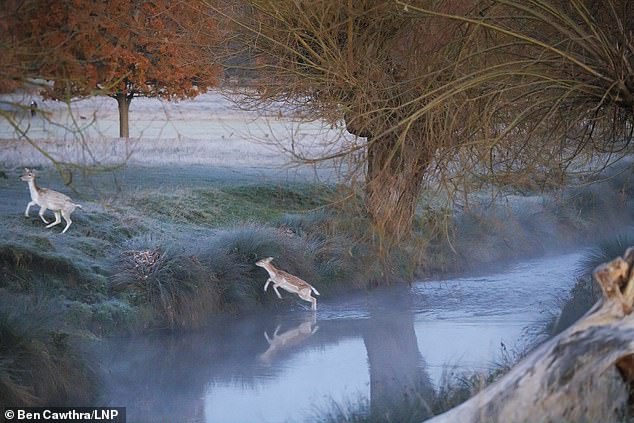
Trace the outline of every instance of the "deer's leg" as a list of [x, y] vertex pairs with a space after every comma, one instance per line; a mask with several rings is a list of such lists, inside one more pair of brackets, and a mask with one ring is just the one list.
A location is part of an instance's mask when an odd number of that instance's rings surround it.
[[62, 210], [61, 213], [64, 218], [65, 222], [66, 220], [66, 225], [62, 233], [65, 233], [71, 225], [72, 221], [70, 217], [72, 213], [66, 210]]
[[300, 298], [306, 301], [311, 302], [311, 308], [312, 310], [316, 310], [316, 306], [317, 300], [313, 297], [312, 297], [310, 289], [306, 290], [302, 290], [299, 294]]
[[46, 228], [50, 228], [60, 223], [61, 223], [61, 215], [60, 211], [55, 211], [55, 221], [52, 223], [47, 225]]
[[276, 294], [277, 294], [278, 298], [282, 299], [282, 297], [278, 290], [277, 286], [278, 285], [274, 283], [273, 287]]
[[24, 215], [26, 216], [24, 217], [29, 217], [29, 211], [31, 206], [36, 205], [36, 202], [34, 201], [30, 201], [27, 205]]
[[44, 223], [48, 224], [49, 222], [44, 218], [44, 214], [47, 210], [47, 208], [43, 206], [42, 206], [39, 211], [39, 216]]
[[270, 282], [274, 282], [273, 281], [270, 277], [266, 282], [264, 286], [264, 290], [266, 293], [269, 284]]

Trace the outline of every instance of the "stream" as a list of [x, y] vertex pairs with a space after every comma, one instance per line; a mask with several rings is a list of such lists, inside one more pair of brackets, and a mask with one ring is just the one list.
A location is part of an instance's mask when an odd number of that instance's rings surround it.
[[316, 315], [306, 309], [300, 300], [293, 308], [282, 311], [262, 311], [249, 315], [218, 317], [207, 329], [178, 335], [156, 335], [103, 341], [99, 347], [98, 360], [105, 373], [102, 399], [105, 404], [127, 407], [128, 422], [186, 422], [257, 423], [317, 421], [320, 415], [334, 408], [354, 409], [355, 405], [366, 403], [373, 409], [397, 402], [407, 394], [432, 395], [444, 379], [454, 373], [490, 370], [515, 348], [520, 349], [534, 342], [535, 328], [556, 310], [556, 298], [565, 296], [574, 283], [574, 271], [582, 253], [572, 253], [526, 261], [507, 266], [501, 271], [476, 276], [416, 282], [410, 287], [396, 286], [334, 298], [320, 298]]

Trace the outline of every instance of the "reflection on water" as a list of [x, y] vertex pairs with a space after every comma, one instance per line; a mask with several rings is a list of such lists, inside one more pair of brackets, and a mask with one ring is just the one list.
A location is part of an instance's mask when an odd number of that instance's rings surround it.
[[369, 382], [367, 364], [364, 359], [365, 351], [363, 343], [358, 339], [348, 339], [327, 348], [311, 348], [296, 356], [290, 358], [282, 365], [276, 368], [272, 377], [248, 387], [230, 380], [219, 381], [208, 388], [203, 394], [207, 422], [271, 422], [282, 421], [293, 422], [302, 421], [318, 412], [319, 407], [329, 403], [330, 398], [355, 398], [361, 395], [367, 398]]
[[281, 422], [310, 421], [337, 402], [343, 408], [350, 402], [367, 399], [372, 409], [379, 412], [413, 392], [432, 398], [442, 373], [448, 370], [486, 370], [498, 356], [501, 344], [514, 345], [526, 342], [526, 329], [550, 309], [553, 298], [566, 292], [573, 283], [571, 272], [581, 255], [572, 254], [522, 263], [500, 273], [483, 277], [421, 282], [409, 288], [397, 287], [336, 299], [325, 298], [316, 314], [301, 308], [275, 313], [261, 312], [256, 315], [218, 318], [209, 328], [199, 332], [168, 336], [153, 336], [108, 341], [99, 347], [98, 358], [105, 372], [103, 399], [109, 404], [128, 407], [129, 421], [141, 422], [178, 421], [203, 422]]

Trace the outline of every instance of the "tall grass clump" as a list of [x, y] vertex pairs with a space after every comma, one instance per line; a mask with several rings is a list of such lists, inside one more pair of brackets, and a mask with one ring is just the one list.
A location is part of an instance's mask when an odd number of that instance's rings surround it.
[[577, 272], [579, 276], [590, 276], [598, 266], [602, 264], [610, 261], [617, 257], [622, 256], [626, 249], [634, 245], [634, 234], [630, 233], [617, 235], [616, 237], [602, 241], [595, 247], [585, 254], [578, 267]]
[[475, 395], [502, 376], [508, 369], [501, 367], [497, 367], [489, 372], [476, 372], [470, 373], [466, 372], [460, 373], [443, 373], [437, 392], [436, 400], [431, 405], [433, 415], [438, 415], [458, 406]]
[[[75, 242], [79, 242], [83, 241], [92, 244], [111, 246], [120, 245], [139, 235], [148, 231], [150, 225], [146, 216], [135, 212], [131, 209], [118, 205], [110, 204], [107, 208], [102, 205], [91, 204], [84, 212], [76, 216], [77, 226], [71, 234], [75, 237], [81, 237], [79, 240], [75, 238]], [[96, 253], [104, 253], [103, 249], [94, 251]]]
[[199, 326], [210, 312], [218, 309], [217, 279], [205, 269], [191, 251], [187, 251], [184, 247], [165, 242], [155, 242], [146, 238], [132, 243], [121, 253], [112, 278], [112, 290], [122, 294], [134, 305], [138, 306], [142, 315], [145, 310], [151, 315], [145, 325], [173, 328], [184, 327], [189, 328]]
[[79, 330], [88, 331], [94, 335], [99, 336], [122, 332], [134, 332], [134, 330], [142, 325], [142, 316], [137, 308], [130, 303], [119, 298], [106, 297], [97, 301], [89, 303], [79, 300], [67, 300], [65, 303], [65, 320], [69, 326]]
[[601, 297], [601, 291], [597, 284], [593, 281], [593, 272], [600, 265], [608, 262], [622, 255], [627, 248], [634, 245], [634, 235], [630, 234], [625, 234], [601, 242], [587, 252], [583, 257], [578, 266], [576, 280], [575, 284], [561, 305], [561, 310], [558, 316], [553, 317], [548, 325], [550, 334], [555, 335], [569, 327], [587, 313], [591, 308]]
[[3, 290], [0, 294], [0, 406], [38, 406], [54, 404], [88, 405], [94, 400], [97, 384], [95, 372], [80, 354], [71, 336], [58, 326], [63, 319], [59, 311], [63, 308], [61, 304], [43, 299], [9, 294]]
[[355, 403], [351, 402], [344, 404], [339, 404], [333, 401], [329, 408], [320, 412], [316, 419], [321, 423], [416, 423], [421, 422], [431, 417], [429, 405], [429, 399], [416, 393], [404, 397], [402, 401], [396, 404], [391, 404], [380, 409], [373, 408], [367, 399], [363, 399], [359, 400]]

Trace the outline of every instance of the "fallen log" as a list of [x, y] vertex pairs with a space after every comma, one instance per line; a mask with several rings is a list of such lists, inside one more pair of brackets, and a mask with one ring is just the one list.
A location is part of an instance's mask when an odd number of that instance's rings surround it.
[[534, 422], [621, 421], [624, 408], [633, 406], [634, 373], [634, 248], [628, 248], [623, 258], [618, 258], [597, 268], [594, 273], [595, 280], [601, 287], [602, 297], [592, 309], [570, 328], [541, 345], [500, 379], [464, 403], [428, 421], [433, 423], [450, 422], [468, 423], [473, 422]]

